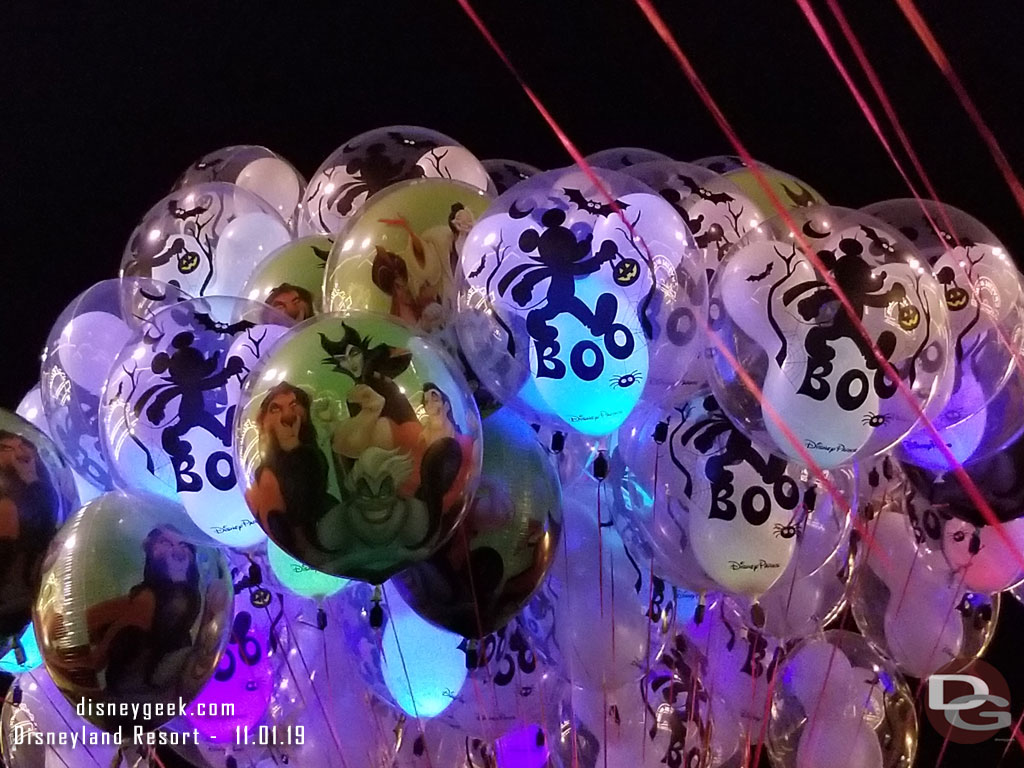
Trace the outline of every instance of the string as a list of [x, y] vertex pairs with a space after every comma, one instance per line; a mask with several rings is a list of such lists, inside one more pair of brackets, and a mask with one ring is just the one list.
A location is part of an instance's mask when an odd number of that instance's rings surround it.
[[649, 0], [633, 0], [667, 46], [688, 79], [759, 185], [796, 239], [805, 256], [839, 302], [851, 324], [862, 338], [888, 380], [894, 384], [947, 463], [951, 471], [988, 524], [992, 526], [1024, 570], [1024, 553], [1016, 550], [999, 520], [973, 480], [966, 472], [912, 393], [864, 326], [849, 298], [826, 267], [769, 184], [761, 169], [747, 150], [686, 56], [669, 28]]
[[958, 76], [941, 46], [912, 0], [894, 0], [897, 4], [953, 90], [961, 105], [986, 145], [995, 163], [1011, 191], [1020, 210], [1024, 213], [1024, 188], [992, 131], [986, 123], [976, 105]]

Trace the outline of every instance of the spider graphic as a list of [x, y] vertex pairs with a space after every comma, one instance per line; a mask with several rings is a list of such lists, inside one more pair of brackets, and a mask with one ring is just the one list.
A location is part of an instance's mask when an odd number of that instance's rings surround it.
[[862, 419], [862, 424], [875, 428], [883, 426], [890, 420], [890, 416], [887, 414], [879, 414], [868, 412]]
[[629, 373], [618, 375], [614, 375], [609, 378], [609, 383], [612, 388], [618, 387], [623, 388], [627, 388], [632, 386], [643, 379], [643, 375], [640, 371], [636, 370]]
[[785, 525], [778, 523], [775, 524], [773, 529], [775, 537], [780, 537], [784, 539], [788, 539], [794, 537], [798, 531], [797, 525], [792, 521]]

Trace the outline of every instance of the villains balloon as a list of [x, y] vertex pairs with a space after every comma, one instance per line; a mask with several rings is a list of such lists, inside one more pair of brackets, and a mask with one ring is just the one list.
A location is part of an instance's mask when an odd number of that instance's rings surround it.
[[294, 232], [298, 222], [301, 199], [306, 183], [300, 173], [286, 160], [268, 148], [255, 145], [236, 145], [218, 149], [203, 156], [185, 171], [175, 185], [175, 191], [198, 183], [216, 181], [232, 183], [258, 196], [270, 204]]
[[123, 255], [121, 269], [123, 276], [150, 277], [169, 283], [193, 296], [222, 295], [238, 295], [247, 279], [264, 258], [292, 238], [282, 219], [269, 203], [236, 185], [218, 181], [192, 185], [175, 191], [154, 206], [132, 233]]
[[39, 587], [39, 568], [44, 554], [61, 524], [78, 508], [78, 499], [71, 472], [49, 438], [22, 418], [0, 408], [0, 644], [19, 635], [30, 622], [32, 605]]
[[474, 223], [488, 207], [492, 198], [476, 187], [454, 180], [429, 178], [395, 184], [371, 197], [338, 234], [326, 266], [325, 303], [328, 311], [367, 310], [391, 315], [427, 332], [438, 332], [444, 329], [453, 316], [456, 306], [456, 278], [461, 250]]
[[312, 176], [305, 192], [305, 218], [300, 228], [300, 234], [318, 233], [331, 235], [341, 230], [347, 219], [354, 215], [369, 197], [391, 185], [401, 181], [426, 177], [458, 180], [485, 191], [492, 190], [490, 177], [477, 158], [453, 139], [436, 131], [414, 126], [392, 126], [368, 131], [343, 144], [326, 159]]
[[82, 508], [60, 531], [48, 553], [33, 618], [46, 668], [69, 702], [82, 707], [86, 720], [106, 730], [138, 725], [150, 731], [175, 715], [152, 707], [111, 711], [92, 705], [151, 704], [192, 700], [214, 672], [230, 628], [232, 587], [223, 555], [214, 547], [200, 543], [206, 538], [189, 520], [180, 506], [156, 496], [115, 491], [103, 495]]
[[323, 310], [323, 287], [326, 263], [333, 241], [325, 236], [316, 235], [300, 238], [277, 249], [262, 262], [243, 287], [240, 295], [252, 300], [264, 302], [287, 315], [296, 321], [304, 321]]
[[539, 168], [517, 160], [501, 159], [482, 160], [483, 166], [490, 176], [496, 190], [496, 194], [500, 195], [517, 183], [533, 176], [541, 172]]
[[[36, 385], [30, 390], [25, 395], [19, 403], [16, 410], [16, 414], [24, 418], [48, 437], [50, 437], [49, 430], [43, 411], [40, 387]], [[76, 472], [71, 470], [77, 490], [80, 503], [84, 503], [94, 498], [103, 492]]]
[[232, 456], [234, 412], [239, 402], [242, 381], [260, 358], [265, 356], [292, 321], [266, 305], [239, 298], [213, 297], [192, 300], [158, 312], [120, 351], [103, 395], [100, 414], [107, 459], [119, 487], [147, 490], [181, 502], [199, 527], [217, 541], [239, 549], [253, 546], [264, 538], [248, 510], [238, 487]]
[[484, 452], [480, 482], [467, 516], [452, 538], [431, 559], [412, 565], [393, 579], [412, 609], [434, 623], [468, 638], [480, 638], [506, 625], [534, 594], [547, 573], [559, 545], [561, 529], [561, 497], [558, 476], [530, 426], [506, 408], [483, 421]]
[[247, 488], [245, 496], [255, 517], [273, 541], [298, 560], [325, 573], [379, 583], [406, 567], [433, 554], [462, 520], [480, 472], [481, 446], [479, 417], [463, 378], [443, 352], [405, 326], [384, 316], [354, 313], [350, 315], [323, 315], [299, 326], [268, 355], [249, 379], [237, 423], [236, 457]]
[[[757, 165], [761, 176], [784, 209], [791, 211], [806, 207], [826, 204], [825, 199], [815, 190], [796, 177], [763, 165]], [[749, 168], [745, 167], [722, 173], [721, 182], [728, 188], [739, 188], [743, 195], [768, 217], [772, 217], [779, 213], [777, 205], [763, 188], [753, 171]], [[718, 183], [712, 181], [708, 186], [709, 191], [718, 192]]]
[[657, 399], [687, 376], [701, 345], [697, 318], [704, 310], [705, 280], [684, 222], [666, 201], [635, 179], [612, 171], [600, 171], [603, 186], [616, 200], [610, 205], [582, 170], [570, 168], [540, 174], [513, 187], [498, 199], [474, 227], [461, 255], [462, 281], [458, 334], [465, 356], [485, 386], [501, 400], [533, 420], [591, 435], [607, 435], [622, 423], [644, 393]]
[[[953, 207], [929, 201], [893, 200], [871, 205], [863, 210], [897, 228], [915, 244], [942, 286], [951, 330], [951, 358], [952, 393], [944, 408], [931, 419], [960, 462], [976, 461], [1000, 450], [1011, 436], [1024, 429], [1024, 408], [991, 407], [1016, 371], [1019, 341], [1024, 331], [1024, 284], [1009, 255], [992, 233], [973, 217]], [[947, 470], [948, 463], [921, 426], [900, 445], [903, 460], [935, 470]]]
[[[720, 344], [729, 349], [762, 391], [762, 402], [747, 390], [728, 357], [713, 345], [710, 384], [720, 404], [738, 427], [774, 450], [803, 460], [791, 437], [822, 467], [832, 467], [885, 452], [911, 431], [918, 415], [910, 400], [923, 410], [940, 407], [949, 393], [943, 389], [949, 344], [947, 313], [939, 284], [924, 267], [915, 249], [893, 229], [863, 214], [836, 208], [814, 207], [790, 212], [798, 227], [847, 299], [845, 306], [814, 268], [787, 224], [777, 217], [749, 233], [723, 263], [712, 287], [711, 324]], [[909, 396], [889, 380], [875, 352], [896, 371]], [[850, 313], [866, 328], [867, 341], [851, 319]]]

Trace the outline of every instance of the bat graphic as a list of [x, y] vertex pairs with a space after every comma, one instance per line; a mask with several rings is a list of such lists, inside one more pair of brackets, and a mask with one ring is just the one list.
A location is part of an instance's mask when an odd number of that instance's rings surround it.
[[315, 246], [310, 246], [314, 254], [320, 261], [325, 263], [328, 258], [331, 249], [322, 249]]
[[211, 317], [209, 313], [200, 313], [196, 312], [193, 316], [199, 326], [206, 330], [214, 332], [223, 335], [235, 335], [255, 327], [257, 324], [247, 320], [243, 320], [232, 324], [227, 324], [216, 321]]
[[698, 193], [700, 190], [700, 185], [692, 178], [680, 173], [676, 176], [690, 192], [692, 194]]
[[564, 188], [563, 191], [568, 201], [574, 204], [579, 209], [598, 216], [606, 217], [614, 213], [616, 208], [623, 210], [630, 206], [616, 199], [612, 204], [606, 204], [591, 200], [585, 197], [580, 189]]
[[781, 186], [795, 207], [807, 207], [817, 204], [818, 200], [814, 193], [809, 190], [802, 184], [798, 182], [796, 184], [800, 191], [793, 191], [786, 183], [782, 182]]
[[481, 260], [479, 265], [467, 275], [467, 278], [472, 279], [480, 275], [485, 268], [487, 262], [486, 253]]
[[209, 208], [202, 206], [197, 206], [189, 209], [185, 209], [178, 205], [176, 200], [168, 202], [168, 212], [175, 218], [181, 220], [187, 219], [201, 214], [206, 212]]
[[703, 188], [698, 187], [696, 193], [699, 197], [715, 204], [728, 203], [735, 199], [727, 193], [717, 193], [711, 192]]
[[759, 282], [764, 280], [773, 272], [774, 262], [769, 262], [763, 271], [759, 273], [751, 275], [746, 278], [746, 282]]

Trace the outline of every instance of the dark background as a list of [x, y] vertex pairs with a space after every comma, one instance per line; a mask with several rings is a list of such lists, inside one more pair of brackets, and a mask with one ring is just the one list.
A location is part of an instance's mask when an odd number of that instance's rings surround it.
[[[288, 158], [308, 177], [327, 154], [353, 135], [376, 126], [404, 123], [433, 127], [460, 140], [480, 157], [510, 157], [548, 168], [567, 163], [565, 152], [453, 0], [312, 3], [182, 2], [54, 4], [6, 1], [0, 7], [0, 196], [0, 406], [12, 408], [38, 377], [38, 354], [51, 323], [67, 302], [93, 282], [115, 276], [126, 239], [137, 221], [193, 160], [220, 146], [243, 143], [265, 144]], [[854, 206], [909, 194], [794, 2], [715, 0], [682, 3], [665, 0], [656, 3], [753, 156], [807, 180], [833, 203]], [[477, 8], [536, 91], [584, 153], [616, 145], [645, 146], [684, 160], [732, 151], [658, 38], [630, 0], [480, 2]], [[981, 141], [893, 1], [848, 2], [844, 5], [943, 200], [973, 213], [997, 233], [1013, 254], [1024, 254], [1024, 221]], [[1024, 158], [1024, 53], [1024, 14], [1013, 4], [921, 2], [926, 17], [1016, 168]], [[1010, 598], [989, 658], [1010, 679], [1015, 717], [1024, 703], [1024, 666], [1017, 659], [1024, 635], [1024, 613]], [[994, 765], [1004, 745], [948, 749], [941, 765]], [[933, 766], [940, 746], [927, 722], [922, 722], [921, 766]], [[1016, 747], [1003, 765], [1024, 765]], [[838, 43], [853, 72], [857, 64]]]

